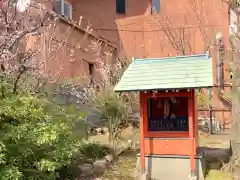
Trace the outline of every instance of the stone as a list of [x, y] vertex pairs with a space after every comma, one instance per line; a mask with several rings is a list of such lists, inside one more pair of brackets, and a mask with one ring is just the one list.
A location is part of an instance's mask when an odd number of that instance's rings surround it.
[[193, 176], [189, 175], [188, 178], [188, 180], [197, 180], [197, 176]]
[[138, 172], [136, 179], [137, 180], [149, 180], [150, 179], [148, 175], [148, 172], [143, 172], [145, 173]]
[[98, 134], [102, 134], [102, 128], [96, 128], [97, 135]]
[[102, 130], [104, 134], [109, 133], [109, 132], [108, 128], [104, 127], [103, 129], [102, 127]]
[[82, 165], [78, 165], [77, 167], [80, 177], [86, 177], [93, 176], [94, 172], [93, 167], [91, 164], [84, 164]]
[[93, 164], [94, 160], [89, 158], [90, 159], [86, 159], [85, 162], [85, 163], [89, 164]]
[[98, 160], [94, 162], [93, 165], [93, 170], [95, 175], [101, 175], [102, 174], [106, 171], [107, 167], [107, 162], [104, 160]]
[[110, 163], [112, 163], [114, 160], [114, 158], [112, 154], [108, 154], [110, 155], [105, 156], [105, 160]]
[[132, 147], [133, 145], [133, 141], [132, 140], [128, 140], [128, 146]]
[[213, 169], [220, 170], [222, 165], [222, 162], [217, 161], [215, 162], [209, 162], [208, 165], [209, 169]]

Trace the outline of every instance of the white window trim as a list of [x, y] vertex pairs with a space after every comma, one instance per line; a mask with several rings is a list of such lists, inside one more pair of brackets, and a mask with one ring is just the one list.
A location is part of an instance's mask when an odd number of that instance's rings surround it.
[[[72, 4], [71, 4], [65, 0], [59, 0], [60, 2], [60, 8], [61, 8], [60, 12], [61, 10], [60, 15], [61, 15], [67, 18], [72, 19]], [[69, 8], [70, 12], [70, 16], [68, 17], [64, 11], [64, 5], [65, 3], [69, 5], [70, 9]]]
[[[65, 0], [61, 0], [63, 1], [63, 5], [62, 8], [63, 6], [63, 11], [64, 13], [63, 13], [65, 17], [72, 19], [72, 4], [71, 4]], [[70, 8], [69, 11], [70, 9], [70, 17], [67, 17], [65, 14], [64, 9], [64, 3], [68, 4]]]

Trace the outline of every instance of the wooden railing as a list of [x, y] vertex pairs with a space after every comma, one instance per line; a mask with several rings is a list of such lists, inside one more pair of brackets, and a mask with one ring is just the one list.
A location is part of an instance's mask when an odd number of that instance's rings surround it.
[[178, 117], [165, 119], [164, 117], [161, 117], [157, 118], [149, 118], [148, 121], [148, 131], [188, 131], [188, 118], [186, 117]]

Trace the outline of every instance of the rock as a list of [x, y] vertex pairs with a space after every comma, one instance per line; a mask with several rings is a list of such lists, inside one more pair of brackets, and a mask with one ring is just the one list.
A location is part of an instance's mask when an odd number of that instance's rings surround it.
[[94, 160], [92, 159], [87, 159], [86, 158], [85, 163], [89, 164], [93, 164]]
[[79, 176], [82, 177], [86, 177], [93, 176], [94, 172], [93, 167], [91, 164], [84, 164], [82, 165], [78, 165], [77, 168], [79, 172]]
[[210, 162], [212, 163], [208, 163], [208, 168], [211, 169], [220, 170], [222, 165], [222, 163], [220, 162]]
[[104, 134], [109, 133], [109, 132], [108, 128], [104, 127], [103, 129], [102, 127], [102, 130]]
[[149, 172], [141, 173], [139, 172], [137, 175], [136, 180], [149, 180], [150, 179], [148, 173]]
[[88, 134], [92, 135], [96, 135], [97, 133], [96, 129], [95, 128], [91, 128], [88, 130]]
[[101, 175], [102, 174], [106, 171], [107, 167], [107, 162], [104, 160], [98, 160], [94, 162], [93, 165], [93, 170], [95, 175]]
[[218, 161], [227, 163], [228, 162], [230, 158], [229, 151], [228, 149], [212, 148], [202, 147], [202, 150], [200, 149], [204, 156], [208, 162], [216, 162]]
[[113, 155], [109, 154], [110, 155], [105, 156], [105, 160], [110, 163], [112, 163], [114, 159]]
[[133, 146], [133, 141], [132, 140], [128, 140], [128, 146], [131, 146], [129, 147]]
[[198, 179], [197, 176], [188, 176], [188, 180], [197, 180]]
[[98, 128], [96, 129], [97, 133], [98, 134], [102, 134], [102, 128]]

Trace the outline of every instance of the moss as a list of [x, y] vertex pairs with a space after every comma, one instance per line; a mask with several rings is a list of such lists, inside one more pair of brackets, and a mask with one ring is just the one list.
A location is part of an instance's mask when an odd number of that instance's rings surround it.
[[231, 173], [226, 172], [219, 170], [211, 170], [210, 172], [209, 170], [208, 176], [207, 174], [206, 180], [233, 180]]

